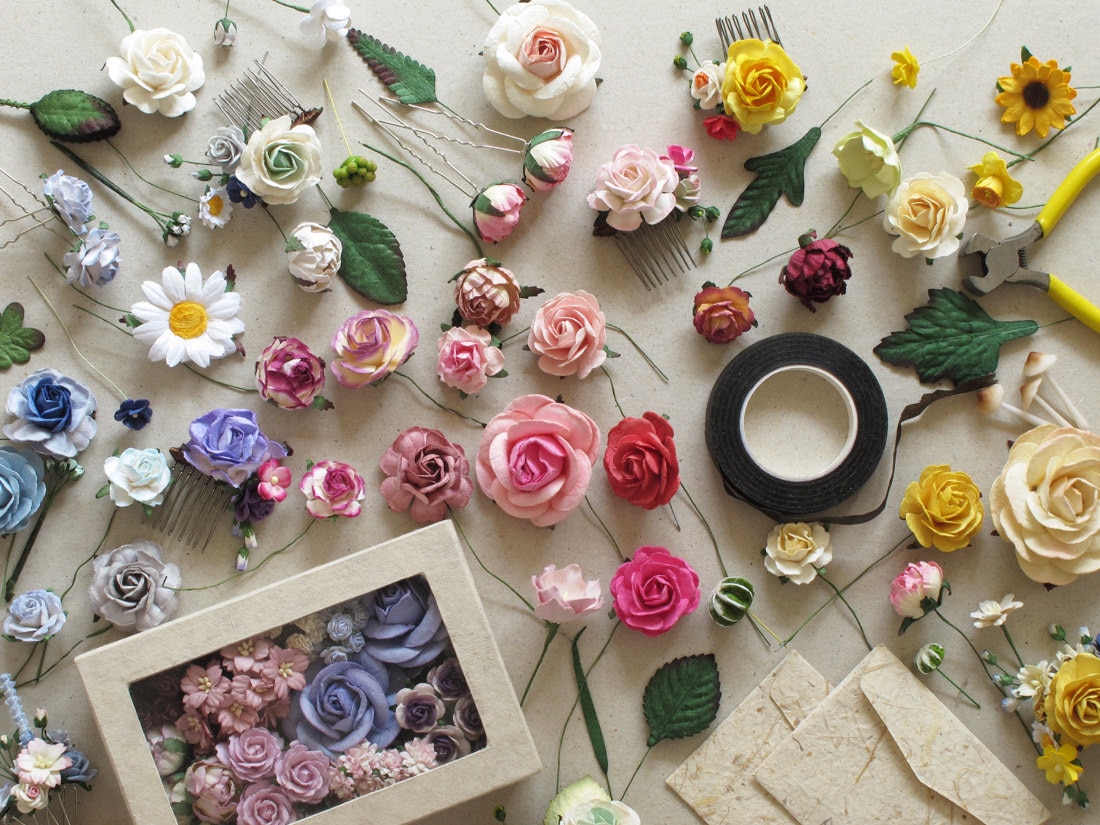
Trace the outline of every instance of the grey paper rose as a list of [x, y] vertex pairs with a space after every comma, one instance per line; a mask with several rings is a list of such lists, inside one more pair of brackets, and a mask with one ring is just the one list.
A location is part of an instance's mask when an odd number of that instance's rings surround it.
[[371, 610], [371, 617], [363, 631], [365, 641], [364, 650], [376, 659], [410, 669], [420, 667], [439, 657], [449, 643], [449, 638], [434, 597], [423, 578], [415, 577], [384, 587], [365, 599]]
[[205, 155], [211, 162], [219, 165], [225, 174], [231, 174], [235, 171], [246, 143], [243, 131], [240, 127], [233, 125], [219, 128], [209, 140]]
[[60, 631], [67, 619], [60, 597], [48, 590], [31, 590], [16, 597], [8, 607], [8, 614], [3, 623], [3, 634], [15, 640], [34, 643], [48, 639]]
[[181, 585], [182, 579], [178, 565], [164, 562], [161, 547], [154, 542], [139, 539], [96, 558], [94, 562], [93, 580], [89, 588], [89, 600], [94, 612], [121, 629], [142, 631], [157, 626], [171, 617], [178, 607], [178, 597], [175, 589]]

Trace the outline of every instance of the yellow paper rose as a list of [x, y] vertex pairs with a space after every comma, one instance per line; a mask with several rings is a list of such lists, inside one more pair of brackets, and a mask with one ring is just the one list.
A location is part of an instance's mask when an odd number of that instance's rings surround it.
[[968, 545], [972, 536], [980, 529], [984, 514], [979, 489], [965, 472], [953, 471], [946, 465], [931, 465], [923, 470], [918, 481], [909, 484], [900, 506], [900, 514], [919, 543], [924, 547], [934, 546], [944, 552], [951, 552]]
[[1046, 720], [1051, 729], [1076, 745], [1089, 746], [1100, 742], [1100, 660], [1092, 654], [1081, 652], [1063, 663], [1053, 678], [1045, 696], [1045, 706]]
[[916, 88], [918, 75], [920, 70], [919, 62], [913, 55], [907, 46], [901, 50], [891, 53], [891, 59], [895, 62], [891, 72], [894, 85], [904, 85], [910, 88]]
[[994, 151], [989, 151], [983, 157], [981, 162], [968, 167], [978, 178], [971, 191], [971, 195], [979, 203], [987, 208], [994, 209], [1018, 202], [1023, 192], [1023, 186], [1008, 173], [1006, 161]]
[[722, 100], [726, 114], [735, 118], [746, 133], [758, 134], [763, 126], [782, 122], [794, 111], [805, 88], [805, 81], [801, 72], [779, 44], [750, 38], [736, 41], [729, 47], [725, 73], [722, 84]]

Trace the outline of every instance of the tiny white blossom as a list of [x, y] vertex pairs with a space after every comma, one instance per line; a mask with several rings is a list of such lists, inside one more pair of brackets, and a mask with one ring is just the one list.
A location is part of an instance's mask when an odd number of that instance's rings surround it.
[[999, 602], [990, 600], [980, 602], [978, 610], [969, 614], [974, 620], [973, 625], [978, 628], [983, 628], [995, 626], [1002, 626], [1011, 612], [1023, 607], [1023, 602], [1014, 601], [1014, 594], [1008, 593]]

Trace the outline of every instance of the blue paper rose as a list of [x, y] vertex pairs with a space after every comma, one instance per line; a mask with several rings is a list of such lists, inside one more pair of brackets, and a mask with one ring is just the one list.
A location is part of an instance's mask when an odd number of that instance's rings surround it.
[[270, 440], [261, 432], [254, 411], [243, 409], [216, 409], [192, 421], [189, 429], [190, 439], [183, 449], [186, 460], [205, 474], [238, 487], [264, 462], [271, 458], [281, 459], [289, 455], [282, 444]]
[[29, 448], [18, 449], [4, 445], [0, 450], [0, 535], [11, 533], [24, 529], [41, 504], [46, 491], [44, 480], [44, 463], [41, 457]]
[[31, 590], [16, 597], [8, 607], [8, 614], [3, 623], [3, 632], [5, 636], [15, 640], [34, 643], [48, 639], [60, 631], [65, 623], [67, 616], [63, 609], [61, 598], [49, 590]]
[[420, 667], [439, 657], [449, 643], [449, 637], [434, 597], [423, 578], [415, 577], [384, 587], [365, 599], [371, 616], [362, 632], [365, 639], [364, 650], [376, 659], [408, 669]]
[[98, 772], [91, 764], [87, 756], [77, 749], [70, 747], [64, 752], [64, 756], [69, 758], [71, 762], [70, 766], [59, 773], [63, 782], [70, 783], [88, 783], [95, 778]]
[[26, 443], [36, 451], [59, 459], [72, 458], [88, 446], [97, 431], [95, 419], [96, 398], [87, 386], [52, 369], [43, 369], [35, 372], [9, 392], [6, 410], [17, 419], [3, 427], [4, 434], [14, 442]]

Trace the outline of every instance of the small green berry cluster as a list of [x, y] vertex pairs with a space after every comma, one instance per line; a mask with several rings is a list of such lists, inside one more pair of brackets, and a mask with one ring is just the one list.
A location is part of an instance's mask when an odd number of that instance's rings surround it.
[[333, 171], [333, 175], [339, 186], [344, 188], [371, 182], [376, 178], [377, 164], [361, 156], [349, 156], [342, 164]]

